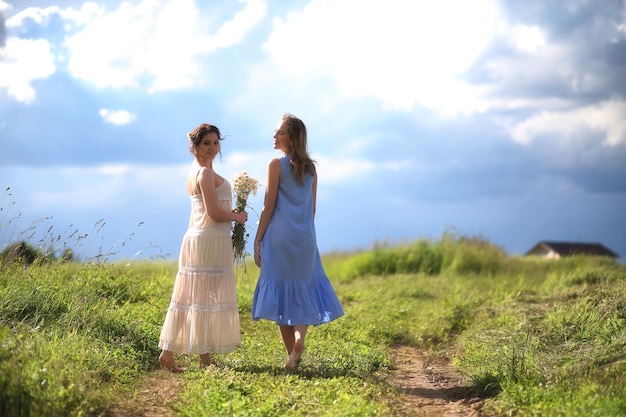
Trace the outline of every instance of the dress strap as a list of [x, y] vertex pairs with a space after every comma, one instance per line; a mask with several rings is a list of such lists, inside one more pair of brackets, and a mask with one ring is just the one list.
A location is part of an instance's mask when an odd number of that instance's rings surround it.
[[194, 179], [194, 183], [195, 189], [196, 194], [199, 195], [201, 194], [201, 190], [199, 186], [198, 179], [198, 178], [201, 168], [198, 168], [198, 170]]

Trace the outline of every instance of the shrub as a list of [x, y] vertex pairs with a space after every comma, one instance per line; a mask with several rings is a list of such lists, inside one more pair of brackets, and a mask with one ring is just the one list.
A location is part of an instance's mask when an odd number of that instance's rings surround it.
[[500, 270], [506, 258], [506, 252], [501, 248], [481, 238], [475, 238], [461, 237], [457, 242], [455, 254], [450, 268], [455, 272], [462, 274], [479, 274], [483, 273], [490, 274], [494, 274]]
[[22, 242], [15, 243], [8, 246], [4, 249], [2, 253], [2, 257], [6, 264], [17, 263], [21, 263], [27, 265], [32, 264], [40, 255], [38, 251], [26, 242], [22, 241]]

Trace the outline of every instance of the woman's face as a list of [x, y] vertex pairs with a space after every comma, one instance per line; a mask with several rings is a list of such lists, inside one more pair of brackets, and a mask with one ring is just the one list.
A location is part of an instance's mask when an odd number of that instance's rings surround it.
[[220, 150], [220, 141], [216, 132], [210, 132], [205, 134], [197, 147], [197, 156], [203, 159], [209, 160], [213, 160]]
[[290, 149], [291, 149], [292, 141], [287, 130], [286, 126], [284, 121], [281, 121], [276, 130], [274, 136], [274, 149], [280, 150], [284, 153], [289, 153]]

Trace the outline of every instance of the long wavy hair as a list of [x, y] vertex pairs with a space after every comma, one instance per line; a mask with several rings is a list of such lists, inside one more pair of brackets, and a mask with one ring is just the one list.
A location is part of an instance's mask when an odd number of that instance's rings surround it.
[[297, 117], [289, 113], [285, 113], [282, 118], [285, 126], [292, 141], [292, 146], [289, 153], [290, 161], [292, 168], [292, 172], [301, 185], [304, 181], [305, 174], [316, 175], [315, 161], [311, 159], [308, 153], [307, 140], [307, 130], [305, 124]]
[[[195, 156], [197, 156], [197, 149], [205, 135], [212, 133], [216, 133], [220, 142], [224, 139], [221, 135], [220, 131], [218, 127], [207, 123], [202, 123], [195, 128], [192, 132], [186, 133], [190, 143], [189, 151]], [[221, 160], [221, 147], [220, 145], [219, 154]]]

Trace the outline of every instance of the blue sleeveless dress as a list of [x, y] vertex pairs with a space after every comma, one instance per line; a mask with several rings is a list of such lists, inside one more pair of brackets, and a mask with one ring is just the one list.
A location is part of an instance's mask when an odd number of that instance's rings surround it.
[[329, 322], [342, 316], [344, 312], [335, 292], [324, 271], [317, 246], [313, 212], [313, 175], [307, 175], [302, 186], [292, 173], [288, 155], [280, 158], [281, 168], [275, 210], [260, 245], [261, 264], [260, 275], [256, 285], [252, 306], [252, 320], [266, 319], [273, 321], [280, 325], [317, 325]]

